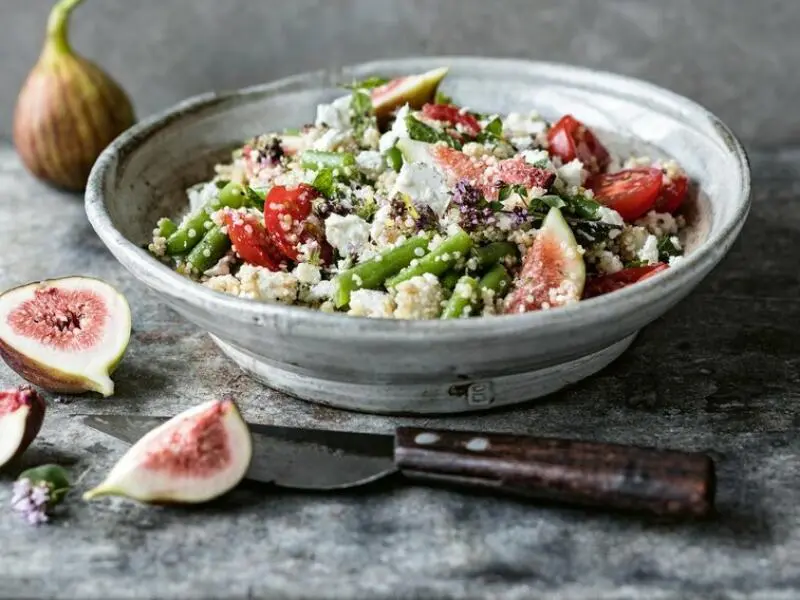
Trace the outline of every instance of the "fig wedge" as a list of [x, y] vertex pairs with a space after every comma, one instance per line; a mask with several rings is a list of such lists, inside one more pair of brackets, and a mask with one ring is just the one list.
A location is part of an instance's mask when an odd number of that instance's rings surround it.
[[440, 83], [449, 70], [446, 66], [420, 74], [397, 78], [371, 90], [371, 97], [373, 108], [379, 124], [384, 124], [394, 110], [407, 103], [413, 109], [420, 109], [425, 104], [432, 100]]
[[232, 489], [243, 479], [252, 458], [252, 438], [249, 430], [232, 399], [207, 402], [179, 414], [146, 434], [117, 462], [103, 483], [83, 495], [87, 501], [102, 496], [119, 496], [145, 503], [161, 504], [178, 503], [200, 503], [212, 500]]
[[75, 276], [37, 282], [11, 289], [0, 295], [0, 355], [8, 365], [28, 381], [48, 391], [59, 393], [77, 393], [95, 391], [105, 396], [113, 395], [114, 385], [110, 377], [126, 350], [131, 333], [131, 316], [128, 304], [124, 296], [108, 284], [98, 279]]
[[19, 456], [28, 448], [38, 434], [44, 419], [46, 408], [45, 401], [38, 392], [28, 385], [24, 385], [13, 389], [0, 391], [0, 468]]

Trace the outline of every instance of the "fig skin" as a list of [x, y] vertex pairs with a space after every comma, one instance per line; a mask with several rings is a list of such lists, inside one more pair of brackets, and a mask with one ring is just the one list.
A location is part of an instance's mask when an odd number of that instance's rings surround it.
[[67, 24], [70, 13], [83, 0], [60, 0], [53, 8], [49, 19], [45, 44], [40, 57], [20, 91], [14, 116], [13, 137], [16, 148], [25, 166], [34, 176], [55, 186], [72, 191], [83, 191], [92, 166], [103, 149], [121, 133], [135, 123], [135, 116], [130, 100], [119, 84], [92, 62], [74, 53], [68, 43]]
[[230, 398], [206, 402], [184, 411], [147, 433], [120, 458], [102, 483], [84, 494], [84, 501], [104, 496], [119, 496], [147, 504], [197, 504], [211, 501], [233, 489], [244, 477], [252, 459], [252, 436], [235, 403]]
[[408, 103], [411, 109], [420, 109], [424, 104], [433, 100], [440, 83], [450, 69], [444, 67], [420, 74], [408, 76], [393, 80], [384, 85], [372, 90], [371, 94], [374, 112], [380, 126], [385, 126], [394, 110]]
[[[121, 322], [126, 331], [117, 353], [113, 356], [109, 356], [109, 361], [105, 366], [105, 371], [85, 374], [68, 371], [46, 363], [34, 356], [27, 355], [14, 346], [14, 339], [7, 340], [0, 331], [0, 357], [17, 373], [27, 381], [49, 392], [68, 394], [80, 394], [91, 390], [107, 397], [114, 394], [114, 385], [110, 377], [123, 358], [129, 342], [131, 327], [131, 318], [129, 305], [123, 295], [107, 283], [99, 279], [79, 276], [70, 276], [25, 284], [0, 293], [0, 303], [7, 294], [12, 294], [35, 286], [45, 289], [52, 287], [59, 289], [62, 284], [75, 282], [86, 283], [86, 289], [100, 296], [111, 314], [112, 309], [109, 299], [113, 293], [113, 298], [120, 301], [117, 309], [125, 312], [121, 315]], [[90, 286], [98, 286], [105, 289], [104, 294]], [[8, 316], [0, 311], [0, 319], [4, 319]]]
[[11, 439], [7, 437], [0, 441], [0, 469], [23, 454], [36, 438], [42, 426], [46, 411], [46, 404], [44, 398], [34, 389], [29, 385], [22, 385], [17, 388], [0, 392], [1, 395], [18, 394], [20, 406], [10, 413], [0, 414], [0, 422], [6, 419], [14, 418], [17, 411], [23, 410], [27, 411], [22, 429], [18, 434], [19, 436], [15, 452], [9, 453], [3, 453], [2, 442], [8, 443]]

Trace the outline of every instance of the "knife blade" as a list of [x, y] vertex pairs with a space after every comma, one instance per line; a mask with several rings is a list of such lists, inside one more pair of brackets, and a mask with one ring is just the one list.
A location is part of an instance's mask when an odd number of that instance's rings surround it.
[[[715, 464], [707, 454], [596, 442], [493, 433], [399, 427], [393, 435], [314, 429], [305, 429], [259, 424], [248, 424], [253, 437], [253, 458], [246, 476], [250, 479], [295, 489], [332, 490], [355, 487], [398, 472], [415, 481], [476, 487], [556, 502], [676, 517], [702, 517], [712, 513], [716, 486]], [[133, 415], [78, 415], [87, 426], [132, 444], [168, 418]]]
[[[331, 490], [348, 488], [367, 483], [398, 471], [393, 460], [394, 439], [391, 435], [294, 428], [248, 423], [253, 439], [253, 458], [246, 475], [246, 479], [297, 489]], [[133, 444], [149, 431], [165, 422], [169, 418], [134, 415], [78, 415], [86, 426], [126, 442]]]

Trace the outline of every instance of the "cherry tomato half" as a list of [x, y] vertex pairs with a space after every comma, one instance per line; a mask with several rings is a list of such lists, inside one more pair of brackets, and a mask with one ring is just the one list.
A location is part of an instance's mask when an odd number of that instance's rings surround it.
[[455, 126], [460, 124], [467, 134], [474, 136], [480, 133], [481, 129], [480, 125], [474, 116], [454, 105], [436, 104], [425, 104], [422, 109], [422, 115], [428, 119], [446, 122]]
[[241, 259], [250, 264], [260, 266], [274, 271], [279, 269], [282, 258], [282, 253], [272, 240], [258, 217], [254, 215], [231, 210], [227, 210], [224, 214], [224, 220], [234, 249]]
[[673, 213], [678, 210], [686, 198], [688, 190], [688, 181], [687, 177], [683, 175], [678, 176], [670, 179], [668, 184], [662, 185], [662, 189], [660, 195], [655, 204], [655, 211]]
[[655, 265], [636, 267], [631, 267], [624, 269], [612, 274], [607, 274], [594, 277], [587, 279], [584, 290], [583, 298], [587, 298], [594, 297], [618, 290], [643, 280], [655, 274], [668, 268], [667, 263], [659, 263]]
[[636, 168], [617, 172], [597, 175], [590, 181], [597, 201], [615, 210], [627, 221], [631, 221], [640, 217], [652, 209], [661, 192], [663, 175], [660, 169], [650, 168]]
[[604, 172], [610, 162], [610, 154], [589, 128], [576, 119], [571, 115], [565, 115], [551, 127], [547, 134], [550, 154], [560, 157], [564, 164], [577, 158], [591, 174]]
[[306, 184], [302, 184], [292, 189], [283, 186], [276, 186], [272, 188], [265, 199], [264, 212], [265, 227], [278, 247], [286, 258], [294, 261], [298, 259], [300, 252], [299, 245], [315, 243], [318, 247], [323, 262], [330, 262], [332, 255], [331, 248], [325, 239], [322, 225], [312, 213], [312, 201], [319, 195], [316, 189]]

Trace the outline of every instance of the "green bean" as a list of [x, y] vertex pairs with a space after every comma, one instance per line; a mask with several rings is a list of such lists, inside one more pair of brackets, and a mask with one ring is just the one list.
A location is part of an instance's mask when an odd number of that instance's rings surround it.
[[423, 253], [428, 249], [429, 237], [419, 235], [409, 239], [401, 244], [385, 251], [376, 257], [339, 274], [334, 280], [334, 300], [336, 307], [341, 307], [349, 303], [351, 292], [361, 288], [370, 289], [375, 289], [385, 282], [387, 278], [399, 272], [417, 257], [418, 251]]
[[178, 227], [171, 219], [165, 217], [158, 220], [156, 226], [156, 230], [155, 234], [157, 237], [168, 238], [177, 231]]
[[496, 297], [507, 290], [511, 282], [511, 278], [505, 267], [501, 264], [497, 264], [491, 269], [480, 279], [479, 285], [480, 291], [489, 290], [494, 292]]
[[454, 288], [454, 290], [443, 311], [441, 317], [443, 319], [459, 318], [463, 316], [468, 316], [471, 311], [471, 308], [477, 304], [478, 296], [478, 281], [470, 276], [462, 276], [458, 280]]
[[218, 227], [214, 226], [204, 235], [200, 241], [187, 256], [186, 261], [193, 269], [201, 273], [211, 268], [223, 257], [230, 247], [231, 243], [227, 235]]
[[437, 248], [404, 269], [396, 275], [386, 281], [386, 288], [393, 287], [402, 282], [425, 273], [431, 273], [439, 277], [454, 266], [460, 257], [466, 256], [472, 246], [472, 240], [466, 232], [460, 229], [457, 233], [444, 240]]
[[386, 161], [388, 166], [392, 168], [395, 172], [399, 172], [401, 170], [403, 162], [403, 157], [401, 152], [397, 147], [392, 147], [387, 151], [386, 156]]
[[354, 154], [345, 152], [334, 152], [311, 150], [307, 150], [301, 154], [301, 166], [306, 169], [317, 170], [325, 168], [338, 169], [342, 169], [355, 166], [356, 162]]
[[463, 275], [460, 271], [453, 269], [443, 274], [440, 278], [440, 284], [443, 289], [452, 291], [455, 287], [458, 281]]
[[473, 256], [477, 259], [478, 267], [478, 271], [492, 266], [503, 261], [507, 257], [513, 256], [514, 258], [518, 258], [519, 252], [516, 244], [509, 242], [493, 242], [481, 247], [473, 250]]
[[204, 234], [214, 226], [210, 214], [224, 207], [237, 208], [253, 203], [248, 188], [237, 182], [230, 181], [221, 189], [216, 197], [205, 205], [189, 215], [181, 224], [176, 231], [167, 238], [167, 254], [173, 255], [185, 253], [193, 249], [200, 241]]

